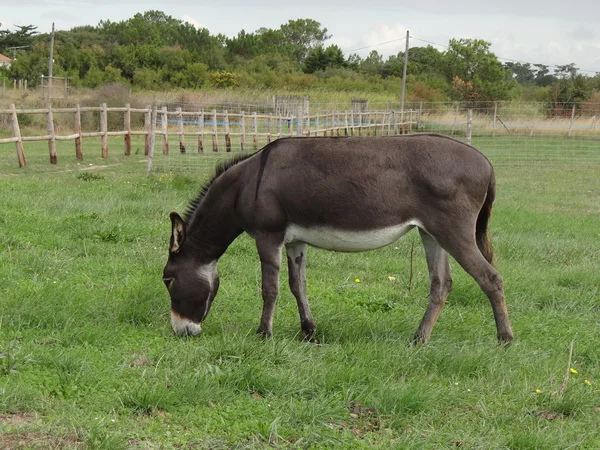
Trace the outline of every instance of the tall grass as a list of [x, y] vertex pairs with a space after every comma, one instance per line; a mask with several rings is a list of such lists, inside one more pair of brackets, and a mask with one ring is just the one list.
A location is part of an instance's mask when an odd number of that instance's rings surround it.
[[[90, 144], [83, 163], [75, 160], [71, 148], [59, 146], [59, 166], [48, 165], [46, 146], [30, 144], [28, 169], [15, 168], [14, 154], [0, 158], [0, 412], [0, 446], [34, 448], [58, 442], [65, 448], [368, 448], [596, 448], [599, 441], [600, 373], [599, 331], [600, 193], [597, 164], [500, 164], [497, 168], [497, 197], [491, 227], [499, 271], [503, 274], [516, 343], [510, 348], [497, 346], [490, 304], [471, 278], [453, 263], [454, 288], [427, 345], [414, 348], [408, 344], [427, 303], [428, 275], [418, 236], [411, 233], [392, 246], [362, 254], [339, 254], [310, 249], [308, 259], [308, 292], [318, 326], [316, 343], [301, 342], [295, 301], [286, 284], [287, 274], [284, 266], [273, 339], [263, 340], [254, 335], [260, 315], [260, 269], [252, 239], [242, 235], [220, 260], [221, 289], [199, 338], [175, 338], [169, 327], [169, 299], [160, 279], [169, 237], [168, 211], [181, 211], [206, 179], [210, 167], [200, 173], [144, 175], [139, 156], [127, 158], [114, 153], [105, 161]], [[571, 340], [575, 345], [565, 392], [561, 392]], [[410, 255], [413, 244], [412, 281]]]

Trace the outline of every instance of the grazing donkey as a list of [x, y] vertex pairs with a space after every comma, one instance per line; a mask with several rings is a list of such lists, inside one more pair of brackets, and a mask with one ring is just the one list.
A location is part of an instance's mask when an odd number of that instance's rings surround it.
[[492, 249], [486, 233], [495, 193], [495, 180], [492, 165], [484, 155], [472, 147], [447, 137], [429, 134], [387, 137], [287, 138], [274, 141], [253, 155], [238, 157], [217, 168], [216, 174], [190, 205], [184, 220], [176, 213], [171, 213], [172, 231], [168, 260], [162, 276], [171, 296], [171, 322], [175, 333], [194, 335], [199, 333], [218, 290], [217, 261], [235, 239], [244, 231], [255, 239], [262, 270], [263, 309], [258, 333], [271, 336], [275, 304], [278, 293], [282, 248], [286, 247], [290, 288], [297, 301], [302, 332], [306, 339], [316, 330], [306, 295], [306, 258], [308, 245], [334, 251], [355, 252], [375, 249], [392, 243], [414, 227], [418, 228], [425, 250], [430, 279], [429, 305], [414, 337], [415, 342], [426, 342], [452, 287], [449, 254], [474, 278], [491, 301], [499, 341], [510, 342], [513, 336], [506, 309], [502, 278], [492, 265]]

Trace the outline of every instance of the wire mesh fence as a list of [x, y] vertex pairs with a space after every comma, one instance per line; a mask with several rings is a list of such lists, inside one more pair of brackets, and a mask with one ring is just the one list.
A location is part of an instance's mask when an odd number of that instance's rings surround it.
[[471, 143], [482, 151], [496, 163], [585, 163], [600, 163], [600, 117], [594, 108], [586, 110], [577, 109], [569, 105], [549, 105], [545, 103], [485, 103], [465, 104], [456, 103], [452, 104], [430, 104], [423, 108], [419, 130], [423, 132], [434, 132], [465, 140], [468, 122], [468, 109], [472, 110], [471, 133]]
[[[587, 105], [580, 109], [564, 104], [498, 102], [480, 103], [420, 103], [409, 103], [404, 120], [414, 125], [405, 131], [436, 133], [449, 136], [467, 142], [467, 128], [470, 128], [470, 143], [486, 154], [495, 164], [546, 163], [575, 164], [579, 163], [600, 164], [600, 105]], [[350, 112], [338, 112], [320, 113], [315, 111], [327, 111], [331, 105], [311, 105], [311, 117], [304, 122], [304, 135], [340, 135], [346, 135], [345, 128], [347, 119], [355, 126], [353, 135], [358, 135], [357, 127], [363, 119], [367, 122], [359, 135], [367, 135], [366, 129], [372, 126], [370, 135], [388, 134], [383, 116], [397, 113], [399, 105], [389, 103], [369, 104], [371, 114], [367, 120], [357, 113], [349, 119]], [[263, 113], [256, 127], [252, 129], [252, 114], [247, 115], [246, 134], [241, 134], [239, 115], [237, 119], [232, 115], [230, 148], [232, 152], [255, 151], [271, 140], [281, 136], [296, 136], [298, 131], [292, 118], [279, 125]], [[223, 158], [207, 154], [215, 148], [220, 152], [228, 148], [225, 136], [217, 133], [211, 137], [210, 133], [203, 138], [204, 153], [199, 155], [197, 151], [188, 151], [184, 154], [171, 152], [167, 155], [161, 152], [160, 147], [155, 148], [153, 171], [186, 171], [204, 167], [207, 160]], [[174, 131], [169, 131], [168, 137], [162, 136], [174, 150], [180, 146]], [[168, 130], [175, 130], [175, 122], [168, 124]], [[207, 123], [206, 128], [214, 127], [216, 122]], [[399, 134], [397, 128], [389, 134]], [[187, 149], [198, 147], [185, 144]], [[471, 113], [470, 125], [468, 113], [470, 109]], [[223, 125], [216, 123], [217, 128]]]
[[[227, 104], [225, 108], [207, 109], [195, 104], [160, 105], [156, 107], [152, 171], [160, 172], [195, 171], [213, 167], [216, 161], [240, 152], [254, 152], [277, 138], [291, 136], [375, 136], [422, 132], [433, 132], [470, 142], [497, 164], [600, 164], [600, 104], [583, 104], [578, 108], [565, 104], [499, 102], [483, 103], [409, 103], [401, 114], [397, 103], [370, 103], [367, 111], [333, 109], [332, 104], [311, 104], [307, 115], [303, 103], [301, 116], [275, 114], [275, 102], [266, 102], [260, 107]], [[84, 154], [99, 152], [99, 142], [104, 157], [104, 146], [110, 141], [110, 155], [123, 152], [121, 143], [117, 149], [106, 136], [120, 135], [129, 130], [128, 135], [144, 134], [147, 154], [149, 144], [151, 108], [139, 109], [95, 107], [91, 113], [82, 108], [80, 120], [74, 126], [72, 109], [54, 109], [51, 128], [47, 110], [17, 111], [27, 163], [34, 162], [30, 140], [46, 139], [55, 135], [59, 151], [71, 156], [76, 154], [73, 136], [101, 136], [83, 143]], [[16, 162], [13, 141], [15, 114], [0, 114], [0, 157]], [[62, 144], [69, 146], [68, 150], [62, 150]], [[62, 139], [72, 139], [63, 143]]]

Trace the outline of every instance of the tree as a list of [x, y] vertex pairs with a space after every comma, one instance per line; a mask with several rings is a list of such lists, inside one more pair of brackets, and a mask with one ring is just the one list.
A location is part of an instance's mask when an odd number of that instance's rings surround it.
[[[453, 89], [456, 99], [473, 101], [478, 100], [482, 101], [503, 100], [510, 98], [512, 89], [516, 86], [514, 80], [506, 80], [505, 71], [502, 65], [494, 54], [489, 49], [491, 44], [483, 40], [473, 39], [451, 39], [448, 50], [444, 55], [446, 77], [453, 85], [462, 86], [460, 82], [467, 86], [472, 82], [472, 88], [464, 89]], [[468, 92], [468, 98], [462, 98], [458, 92]]]
[[38, 42], [32, 46], [32, 48], [25, 52], [22, 52], [13, 62], [10, 67], [9, 72], [11, 77], [17, 79], [27, 79], [30, 87], [34, 87], [39, 84], [42, 74], [47, 74], [49, 49], [46, 43], [42, 42]]
[[289, 20], [287, 24], [281, 25], [280, 30], [284, 39], [284, 45], [288, 45], [292, 55], [298, 64], [302, 64], [310, 49], [322, 44], [332, 36], [327, 34], [327, 28], [321, 27], [320, 23], [311, 19], [298, 19], [296, 20]]
[[[431, 45], [426, 46], [428, 47], [414, 47], [409, 50], [409, 56], [408, 60], [407, 73], [417, 75], [425, 74], [430, 75], [443, 75], [443, 54]], [[399, 58], [404, 58], [404, 52], [400, 52], [398, 55]]]
[[562, 78], [550, 88], [550, 93], [553, 110], [557, 113], [561, 113], [566, 111], [570, 111], [573, 107], [580, 109], [582, 104], [590, 98], [592, 94], [592, 87], [588, 79], [584, 76], [579, 74], [568, 78]]
[[380, 75], [384, 64], [383, 61], [383, 56], [379, 54], [376, 50], [372, 50], [366, 58], [360, 62], [360, 71], [368, 75]]
[[253, 58], [261, 53], [261, 41], [260, 36], [253, 33], [247, 33], [242, 29], [235, 38], [226, 39], [226, 47], [230, 56], [233, 55], [240, 56], [247, 59]]
[[342, 50], [336, 45], [331, 45], [325, 49], [321, 46], [318, 46], [310, 51], [304, 62], [304, 73], [314, 73], [318, 71], [323, 71], [328, 68], [333, 68], [346, 67], [346, 62]]
[[505, 71], [507, 71], [508, 79], [512, 79], [516, 80], [520, 84], [533, 84], [535, 77], [535, 75], [530, 63], [508, 62], [504, 64]]
[[33, 37], [38, 34], [36, 26], [32, 25], [21, 26], [17, 25], [17, 31], [11, 32], [8, 30], [0, 30], [0, 53], [15, 53], [18, 47], [23, 48], [30, 47], [33, 42]]

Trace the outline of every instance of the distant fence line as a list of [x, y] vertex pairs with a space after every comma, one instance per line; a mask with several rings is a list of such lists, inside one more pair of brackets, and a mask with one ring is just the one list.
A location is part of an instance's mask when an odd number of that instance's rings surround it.
[[[23, 142], [38, 141], [48, 141], [50, 164], [57, 164], [56, 141], [74, 140], [76, 159], [83, 159], [83, 138], [101, 137], [101, 157], [108, 158], [110, 136], [124, 136], [124, 155], [131, 155], [131, 137], [138, 134], [145, 137], [145, 154], [148, 158], [148, 167], [151, 167], [154, 145], [157, 134], [162, 136], [162, 150], [165, 155], [169, 153], [169, 123], [176, 124], [179, 143], [179, 151], [183, 153], [187, 151], [186, 135], [197, 137], [197, 152], [204, 153], [204, 137], [212, 138], [212, 152], [219, 152], [219, 137], [224, 137], [226, 152], [232, 152], [232, 137], [238, 138], [240, 151], [247, 151], [250, 146], [247, 140], [252, 139], [251, 147], [257, 151], [259, 147], [259, 138], [266, 138], [267, 143], [284, 136], [371, 136], [409, 133], [419, 128], [419, 112], [411, 110], [401, 111], [333, 111], [325, 114], [305, 115], [298, 108], [298, 114], [276, 115], [239, 112], [234, 114], [227, 111], [183, 111], [181, 107], [172, 112], [165, 107], [132, 108], [129, 104], [124, 107], [107, 107], [106, 103], [98, 107], [55, 108], [50, 105], [43, 109], [17, 109], [13, 103], [9, 109], [0, 110], [0, 115], [10, 115], [12, 138], [0, 138], [0, 143], [15, 143], [19, 167], [26, 167], [26, 161]], [[21, 136], [19, 114], [45, 114], [47, 135]], [[62, 113], [73, 114], [72, 134], [60, 135], [56, 133], [54, 115]], [[98, 112], [100, 116], [100, 131], [83, 132], [81, 117], [83, 112]], [[108, 113], [123, 113], [122, 130], [108, 131]], [[132, 130], [131, 113], [144, 114], [144, 125], [142, 130]], [[160, 131], [156, 128], [160, 116]]]

